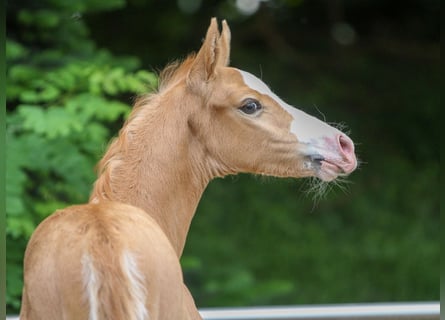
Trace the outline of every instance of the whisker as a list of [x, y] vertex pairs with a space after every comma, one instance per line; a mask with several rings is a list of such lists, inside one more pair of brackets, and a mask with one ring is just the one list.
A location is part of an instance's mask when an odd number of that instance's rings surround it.
[[351, 131], [346, 124], [347, 123], [341, 122], [328, 122], [328, 124], [340, 131], [346, 134], [346, 135], [350, 135], [351, 133]]
[[320, 110], [316, 104], [313, 105], [314, 107], [317, 111], [322, 117], [324, 122], [328, 122], [326, 121], [326, 117], [324, 113]]
[[346, 177], [339, 177], [333, 181], [334, 186], [343, 192], [345, 194], [350, 194], [350, 190], [348, 189], [348, 185], [351, 185], [353, 182], [349, 180], [348, 181]]
[[350, 193], [348, 186], [352, 184], [352, 181], [348, 180], [346, 176], [339, 176], [334, 180], [329, 182], [323, 181], [318, 178], [314, 177], [310, 177], [305, 185], [307, 186], [307, 189], [302, 191], [305, 195], [311, 196], [314, 203], [314, 208], [321, 200], [325, 199], [328, 193], [335, 189], [337, 189], [346, 194]]

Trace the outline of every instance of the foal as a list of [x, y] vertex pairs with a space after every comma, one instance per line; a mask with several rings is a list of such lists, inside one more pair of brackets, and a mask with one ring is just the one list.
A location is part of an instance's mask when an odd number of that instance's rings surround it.
[[271, 91], [261, 80], [249, 73], [228, 66], [230, 47], [230, 31], [224, 20], [220, 34], [216, 19], [212, 19], [200, 51], [181, 63], [170, 66], [162, 73], [158, 92], [138, 100], [132, 113], [100, 162], [100, 171], [88, 204], [73, 206], [57, 211], [38, 226], [29, 243], [25, 254], [24, 283], [21, 319], [44, 320], [76, 319], [159, 320], [201, 319], [190, 293], [184, 284], [179, 259], [182, 253], [190, 224], [199, 200], [207, 184], [214, 178], [242, 172], [294, 178], [315, 176], [326, 182], [350, 173], [357, 167], [353, 141], [335, 128], [288, 105]]

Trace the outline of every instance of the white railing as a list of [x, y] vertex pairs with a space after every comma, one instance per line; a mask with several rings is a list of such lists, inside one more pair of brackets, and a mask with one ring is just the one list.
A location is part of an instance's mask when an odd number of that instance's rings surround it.
[[205, 320], [280, 320], [284, 319], [289, 320], [327, 320], [325, 319], [336, 320], [346, 319], [377, 320], [401, 319], [410, 320], [423, 320], [430, 319], [439, 320], [440, 314], [440, 304], [437, 302], [430, 302], [426, 303], [393, 303], [359, 304], [335, 305], [299, 306], [267, 307], [243, 308], [202, 309], [199, 311]]
[[[382, 303], [360, 304], [328, 305], [300, 306], [260, 307], [238, 308], [205, 308], [199, 310], [204, 320], [310, 320], [403, 320], [439, 320], [440, 316], [440, 306], [439, 302], [420, 302], [418, 303]], [[20, 320], [17, 316], [13, 317], [7, 317], [6, 320]]]

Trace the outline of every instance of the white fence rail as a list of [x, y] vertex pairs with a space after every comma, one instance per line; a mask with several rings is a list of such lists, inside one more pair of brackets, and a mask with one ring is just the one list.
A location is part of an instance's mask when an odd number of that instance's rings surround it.
[[423, 320], [430, 319], [439, 320], [440, 316], [440, 306], [439, 302], [424, 302], [420, 303], [392, 303], [358, 304], [334, 305], [298, 306], [270, 307], [242, 308], [202, 309], [199, 311], [205, 320], [298, 320], [339, 320], [344, 319], [350, 320], [354, 319], [367, 320], [396, 320], [415, 320]]
[[[420, 302], [418, 303], [383, 303], [361, 304], [329, 305], [301, 306], [263, 307], [235, 308], [218, 308], [199, 309], [204, 320], [310, 320], [403, 320], [439, 320], [440, 316], [440, 306], [439, 302]], [[17, 316], [6, 317], [6, 320], [20, 320]]]

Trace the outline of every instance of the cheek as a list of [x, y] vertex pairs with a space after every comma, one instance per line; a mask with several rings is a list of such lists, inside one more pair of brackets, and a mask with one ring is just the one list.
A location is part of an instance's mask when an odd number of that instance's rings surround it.
[[292, 136], [295, 140], [295, 135], [291, 132], [292, 124], [294, 120], [291, 114], [290, 114], [280, 106], [274, 105], [266, 108], [262, 117], [261, 121], [265, 127], [267, 127], [271, 134], [275, 136], [275, 135], [286, 136]]
[[219, 148], [222, 152], [228, 156], [240, 159], [243, 158], [249, 158], [262, 149], [265, 142], [270, 141], [270, 137], [269, 130], [266, 130], [258, 125], [257, 119], [243, 119], [243, 116], [235, 110], [231, 110], [234, 112], [225, 112], [224, 116], [219, 117], [218, 121], [214, 123], [214, 132], [218, 132], [217, 136], [215, 136], [214, 143], [217, 149]]

